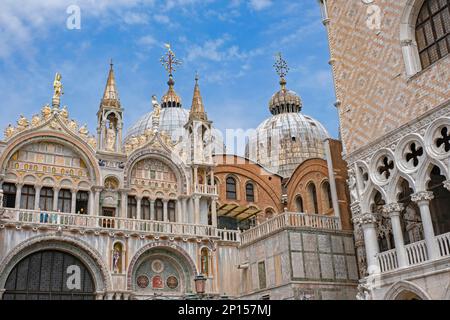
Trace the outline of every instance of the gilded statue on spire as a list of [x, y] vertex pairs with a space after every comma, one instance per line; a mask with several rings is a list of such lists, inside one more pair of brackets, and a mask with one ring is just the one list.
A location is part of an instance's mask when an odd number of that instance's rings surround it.
[[63, 91], [63, 87], [61, 81], [62, 76], [61, 75], [60, 73], [56, 73], [53, 86], [54, 88], [54, 93], [52, 103], [54, 107], [58, 107], [59, 109], [60, 101], [60, 96], [64, 94]]
[[165, 68], [168, 73], [169, 73], [169, 77], [172, 77], [174, 71], [175, 72], [176, 71], [176, 67], [182, 64], [182, 60], [177, 59], [174, 53], [171, 48], [170, 44], [165, 44], [165, 48], [166, 47], [168, 51], [160, 60], [162, 64]]

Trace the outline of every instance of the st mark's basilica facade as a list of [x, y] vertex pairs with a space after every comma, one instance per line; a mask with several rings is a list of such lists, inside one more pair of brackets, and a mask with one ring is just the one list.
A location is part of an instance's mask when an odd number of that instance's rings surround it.
[[321, 123], [301, 113], [302, 103], [300, 97], [286, 87], [287, 66], [280, 56], [276, 64], [281, 87], [269, 101], [270, 115], [249, 138], [245, 158], [225, 153], [223, 140], [207, 116], [197, 77], [190, 109], [184, 109], [175, 88], [173, 70], [178, 61], [169, 47], [163, 60], [169, 75], [168, 89], [161, 99], [152, 98], [153, 109], [125, 132], [123, 125], [125, 114], [120, 101], [112, 63], [97, 115], [98, 123], [96, 135], [90, 134], [85, 126], [70, 118], [69, 108], [61, 106], [62, 78], [60, 74], [55, 75], [53, 100], [29, 119], [21, 115], [15, 126], [8, 126], [0, 143], [0, 205], [0, 295], [4, 300], [17, 299], [196, 299], [200, 295], [209, 299], [230, 298], [257, 299], [355, 299], [359, 276], [350, 223], [346, 184], [346, 166], [341, 157], [341, 143], [331, 138]]

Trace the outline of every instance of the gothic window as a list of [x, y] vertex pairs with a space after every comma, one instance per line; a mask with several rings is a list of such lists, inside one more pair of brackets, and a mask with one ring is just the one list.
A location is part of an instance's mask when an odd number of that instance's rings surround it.
[[151, 204], [148, 198], [143, 198], [141, 202], [141, 215], [142, 219], [146, 220], [150, 220], [151, 216], [150, 215], [150, 208]]
[[21, 198], [21, 208], [24, 209], [30, 209], [30, 210], [34, 209], [35, 195], [35, 190], [33, 186], [30, 186], [26, 185], [22, 187]]
[[157, 199], [155, 202], [155, 209], [156, 217], [155, 217], [157, 221], [163, 221], [164, 217], [163, 208], [163, 203], [161, 199]]
[[316, 188], [313, 182], [308, 187], [308, 189], [310, 200], [312, 212], [313, 213], [317, 214], [318, 212], [318, 207], [317, 192]]
[[175, 201], [171, 200], [168, 203], [168, 218], [170, 222], [175, 222], [176, 220], [176, 209]]
[[331, 209], [333, 207], [332, 202], [332, 197], [331, 190], [329, 182], [325, 181], [327, 182], [324, 182], [322, 188], [322, 193], [325, 201], [326, 207], [327, 209]]
[[441, 174], [441, 170], [436, 166], [434, 166], [430, 174], [430, 180], [428, 184], [428, 190], [433, 192], [434, 198], [430, 202], [430, 207], [431, 215], [433, 223], [434, 231], [436, 235], [440, 235], [445, 233], [450, 232], [450, 216], [448, 208], [450, 208], [450, 192], [445, 188], [443, 184], [446, 180], [445, 176]]
[[17, 190], [15, 185], [10, 183], [4, 183], [2, 188], [3, 188], [4, 197], [3, 202], [4, 207], [10, 208], [14, 208], [15, 207], [16, 195]]
[[386, 156], [383, 158], [382, 158], [380, 166], [378, 168], [378, 172], [380, 175], [381, 176], [387, 180], [391, 176], [391, 172], [394, 168], [394, 162], [391, 160]]
[[76, 213], [85, 214], [89, 213], [88, 212], [89, 193], [85, 191], [78, 191], [76, 197]]
[[250, 182], [246, 184], [246, 198], [248, 202], [253, 202], [255, 201], [254, 190], [254, 185]]
[[202, 248], [201, 253], [201, 274], [206, 275], [204, 276], [209, 276], [209, 261], [210, 257], [209, 254], [209, 250], [206, 248]]
[[422, 64], [422, 68], [426, 68], [448, 54], [450, 50], [450, 0], [426, 0], [420, 10], [416, 25], [416, 39], [418, 47], [420, 59]]
[[54, 193], [52, 188], [47, 187], [43, 187], [40, 192], [40, 196], [39, 207], [41, 210], [48, 211], [52, 211], [53, 209], [53, 201]]
[[298, 212], [303, 212], [304, 208], [303, 207], [303, 200], [301, 196], [302, 195], [298, 195], [295, 200], [296, 206], [297, 213]]
[[[5, 284], [4, 300], [95, 300], [95, 287], [92, 275], [83, 263], [79, 259], [68, 253], [52, 250], [46, 250], [33, 253], [26, 257], [16, 264], [9, 274]], [[80, 279], [74, 283], [79, 285], [72, 287], [72, 281], [68, 278], [72, 275], [77, 275]]]
[[128, 199], [128, 218], [136, 218], [137, 210], [137, 202], [136, 197], [132, 196], [129, 196]]
[[411, 143], [409, 147], [410, 150], [409, 151], [406, 155], [406, 162], [408, 163], [412, 162], [410, 163], [415, 167], [419, 166], [420, 158], [424, 153], [424, 151], [422, 147], [421, 146], [417, 146], [416, 143]]
[[231, 177], [228, 177], [226, 180], [226, 189], [227, 199], [236, 200], [237, 198], [236, 186], [236, 182], [235, 178]]
[[441, 148], [439, 147], [443, 146], [446, 153], [450, 151], [450, 135], [448, 131], [449, 131], [447, 127], [443, 127], [440, 133], [441, 133], [440, 137], [436, 139], [436, 144], [437, 148]]

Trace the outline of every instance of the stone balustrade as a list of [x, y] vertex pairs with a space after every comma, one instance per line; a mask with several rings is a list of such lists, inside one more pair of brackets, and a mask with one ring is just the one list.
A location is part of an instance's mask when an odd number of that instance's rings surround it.
[[217, 195], [217, 186], [216, 186], [198, 184], [196, 185], [195, 186], [195, 192], [198, 194], [213, 195]]
[[296, 228], [306, 228], [328, 230], [335, 230], [333, 231], [341, 230], [340, 225], [340, 219], [337, 217], [331, 216], [296, 213], [285, 212], [253, 228], [243, 232], [241, 235], [241, 244], [244, 245], [248, 244], [282, 229], [291, 227]]

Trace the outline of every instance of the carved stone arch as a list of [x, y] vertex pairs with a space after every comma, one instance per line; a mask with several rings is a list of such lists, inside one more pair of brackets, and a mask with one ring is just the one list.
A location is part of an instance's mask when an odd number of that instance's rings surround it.
[[416, 191], [416, 183], [412, 177], [402, 172], [398, 171], [396, 176], [393, 178], [388, 187], [386, 195], [387, 195], [387, 199], [386, 202], [389, 203], [395, 203], [399, 200], [397, 198], [399, 191], [400, 183], [402, 179], [403, 179], [408, 182], [408, 183], [411, 189], [412, 187], [414, 194]]
[[51, 142], [61, 144], [75, 151], [81, 158], [87, 166], [89, 170], [89, 173], [92, 184], [98, 184], [101, 179], [100, 171], [97, 164], [97, 160], [92, 152], [92, 150], [86, 143], [82, 142], [68, 134], [63, 132], [49, 131], [33, 131], [31, 132], [25, 133], [15, 137], [8, 142], [8, 146], [4, 149], [0, 158], [0, 174], [5, 174], [7, 169], [7, 165], [13, 155], [22, 148], [30, 144], [41, 142]]
[[186, 194], [187, 192], [188, 181], [186, 171], [181, 167], [176, 165], [171, 159], [170, 155], [167, 151], [159, 149], [140, 149], [132, 154], [127, 161], [124, 170], [124, 188], [130, 188], [131, 172], [133, 168], [139, 161], [151, 158], [161, 161], [169, 167], [175, 174], [177, 179], [178, 185], [178, 189], [181, 194]]
[[418, 192], [427, 190], [427, 185], [430, 179], [431, 170], [432, 170], [434, 166], [437, 166], [440, 170], [442, 175], [446, 177], [448, 180], [449, 176], [448, 171], [446, 165], [444, 165], [441, 161], [434, 159], [429, 158], [425, 161], [423, 166], [420, 169], [418, 177], [417, 175], [416, 186], [416, 191]]
[[442, 159], [450, 158], [450, 153], [446, 153], [442, 154], [437, 148], [435, 144], [435, 134], [438, 129], [445, 126], [450, 128], [450, 117], [440, 117], [431, 123], [427, 129], [424, 136], [424, 142], [427, 153], [431, 158]]
[[371, 206], [373, 202], [376, 192], [379, 192], [384, 200], [385, 201], [387, 202], [387, 198], [388, 198], [384, 189], [375, 184], [371, 183], [361, 197], [360, 208], [361, 206], [361, 212], [364, 213], [371, 212]]
[[410, 292], [418, 296], [420, 299], [425, 300], [432, 300], [428, 293], [417, 285], [409, 281], [402, 280], [394, 284], [390, 287], [385, 295], [384, 300], [399, 300], [399, 297], [400, 299], [402, 293], [406, 292]]
[[127, 279], [127, 289], [131, 291], [133, 287], [132, 282], [133, 278], [133, 274], [141, 257], [149, 251], [153, 249], [162, 249], [173, 253], [177, 256], [183, 259], [187, 266], [189, 267], [190, 275], [192, 279], [198, 274], [198, 270], [195, 263], [190, 256], [184, 249], [177, 245], [171, 242], [165, 241], [161, 241], [157, 242], [153, 242], [143, 246], [134, 254], [131, 260], [128, 268]]
[[400, 24], [400, 33], [399, 38], [402, 49], [402, 52], [405, 65], [406, 71], [407, 76], [412, 76], [422, 70], [422, 66], [420, 60], [416, 39], [415, 33], [415, 29], [418, 16], [421, 8], [425, 1], [426, 0], [407, 0], [401, 17]]
[[112, 179], [116, 181], [117, 183], [117, 189], [120, 189], [122, 184], [121, 181], [121, 180], [117, 175], [113, 174], [107, 174], [103, 179], [103, 186], [107, 187], [106, 186], [106, 183], [108, 179]]
[[112, 290], [112, 282], [108, 268], [99, 252], [88, 244], [80, 239], [69, 236], [47, 235], [42, 235], [33, 237], [21, 243], [11, 250], [6, 257], [4, 257], [0, 264], [0, 289], [4, 288], [8, 277], [12, 269], [24, 258], [33, 253], [49, 249], [57, 250], [66, 252], [76, 257], [85, 264], [91, 273], [95, 283], [96, 291], [103, 292]]
[[[391, 181], [393, 176], [398, 172], [398, 167], [396, 162], [394, 153], [389, 149], [384, 148], [377, 151], [372, 157], [370, 161], [369, 168], [369, 176], [372, 183], [380, 186], [387, 185]], [[386, 179], [382, 179], [381, 175], [378, 171], [379, 167], [379, 161], [384, 157], [390, 157], [391, 161], [392, 161], [394, 166], [390, 177]]]

